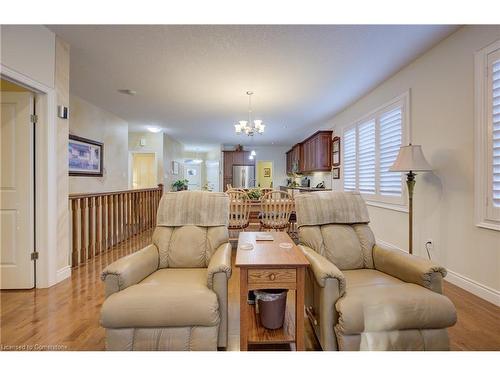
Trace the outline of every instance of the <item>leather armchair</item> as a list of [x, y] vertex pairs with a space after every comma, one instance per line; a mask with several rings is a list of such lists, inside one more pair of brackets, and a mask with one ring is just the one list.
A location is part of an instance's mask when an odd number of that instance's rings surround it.
[[311, 265], [306, 280], [306, 304], [316, 336], [324, 350], [449, 350], [447, 328], [456, 323], [456, 311], [450, 300], [442, 294], [442, 280], [446, 274], [445, 269], [427, 260], [393, 249], [384, 248], [376, 243], [368, 224], [369, 220], [366, 206], [360, 195], [356, 193], [321, 192], [296, 196], [296, 207], [300, 246]]
[[[106, 328], [106, 350], [213, 350], [227, 346], [228, 279], [231, 275], [231, 246], [228, 241], [227, 220], [228, 197], [219, 193], [196, 192], [166, 193], [159, 205], [158, 224], [153, 235], [153, 243], [137, 252], [115, 261], [103, 271], [102, 278], [105, 284], [106, 299], [101, 310], [101, 325]], [[207, 214], [203, 212], [203, 203], [197, 205], [201, 211], [193, 212], [190, 208], [191, 201], [203, 202], [211, 208], [218, 207], [218, 213]], [[169, 220], [168, 215], [179, 216]], [[177, 205], [173, 211], [171, 204]]]

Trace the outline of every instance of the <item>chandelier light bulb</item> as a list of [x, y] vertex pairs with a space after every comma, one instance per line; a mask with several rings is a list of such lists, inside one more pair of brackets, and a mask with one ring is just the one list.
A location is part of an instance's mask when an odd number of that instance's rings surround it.
[[250, 154], [252, 156], [256, 156], [256, 154], [255, 150], [252, 150]]

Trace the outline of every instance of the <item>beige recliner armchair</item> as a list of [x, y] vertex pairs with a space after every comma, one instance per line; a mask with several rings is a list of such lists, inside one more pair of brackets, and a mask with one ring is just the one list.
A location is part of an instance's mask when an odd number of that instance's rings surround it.
[[106, 350], [214, 350], [227, 345], [228, 280], [231, 274], [231, 247], [228, 241], [228, 196], [222, 193], [190, 192], [165, 193], [160, 202], [152, 244], [111, 264], [103, 271], [102, 278], [105, 283], [106, 299], [101, 310], [101, 325], [106, 328]]
[[320, 192], [295, 196], [295, 201], [301, 248], [311, 264], [306, 281], [306, 307], [317, 337], [324, 350], [449, 350], [447, 328], [456, 323], [456, 312], [454, 306], [448, 298], [442, 295], [442, 280], [446, 273], [445, 269], [427, 260], [396, 250], [385, 248], [375, 243], [374, 236], [368, 225], [369, 218], [366, 206], [361, 196], [357, 193]]

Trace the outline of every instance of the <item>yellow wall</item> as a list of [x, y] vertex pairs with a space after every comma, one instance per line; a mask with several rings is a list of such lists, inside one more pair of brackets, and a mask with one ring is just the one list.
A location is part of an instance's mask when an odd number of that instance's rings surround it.
[[0, 79], [0, 91], [5, 92], [25, 92], [29, 91], [29, 90], [23, 87], [9, 81], [2, 79]]
[[[257, 185], [258, 187], [260, 183], [260, 187], [265, 188], [270, 188], [273, 180], [273, 162], [271, 161], [258, 161], [257, 164]], [[265, 178], [265, 168], [270, 168], [271, 172], [269, 176]]]

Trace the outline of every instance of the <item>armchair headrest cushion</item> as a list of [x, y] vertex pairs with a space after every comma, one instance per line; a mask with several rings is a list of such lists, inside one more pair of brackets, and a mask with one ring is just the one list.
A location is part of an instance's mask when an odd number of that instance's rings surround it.
[[157, 226], [164, 226], [175, 227], [189, 225], [193, 225], [205, 227], [224, 226], [228, 226], [229, 212], [229, 199], [227, 195], [223, 193], [198, 191], [182, 191], [178, 192], [168, 192], [164, 194], [160, 201], [157, 213]]
[[297, 194], [295, 197], [295, 206], [298, 226], [337, 224], [354, 224], [367, 223], [370, 221], [365, 202], [359, 193], [353, 192], [320, 192]]

